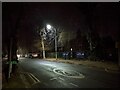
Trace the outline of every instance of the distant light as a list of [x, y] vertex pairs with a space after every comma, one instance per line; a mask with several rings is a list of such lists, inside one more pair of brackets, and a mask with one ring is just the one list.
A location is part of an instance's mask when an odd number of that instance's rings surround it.
[[81, 54], [84, 55], [84, 53]]
[[39, 55], [37, 54], [32, 54], [33, 57], [37, 57]]
[[25, 57], [28, 57], [27, 53], [26, 55], [25, 53]]
[[51, 25], [48, 24], [47, 27], [47, 29], [51, 29]]
[[72, 52], [72, 47], [71, 50]]
[[20, 54], [17, 54], [18, 59], [19, 61], [20, 55]]
[[18, 59], [20, 56], [20, 54], [17, 54]]

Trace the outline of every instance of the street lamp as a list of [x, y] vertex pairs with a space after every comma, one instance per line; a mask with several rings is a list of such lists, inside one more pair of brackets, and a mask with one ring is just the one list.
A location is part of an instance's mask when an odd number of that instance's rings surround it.
[[51, 25], [47, 24], [47, 29], [51, 29]]
[[50, 29], [54, 29], [55, 31], [55, 55], [57, 61], [57, 33], [55, 28], [48, 24], [46, 26], [48, 30]]

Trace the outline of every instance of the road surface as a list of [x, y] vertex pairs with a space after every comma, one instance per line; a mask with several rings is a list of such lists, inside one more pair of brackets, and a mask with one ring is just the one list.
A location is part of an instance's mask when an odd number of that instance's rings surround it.
[[70, 64], [64, 63], [52, 62], [40, 59], [34, 59], [24, 58], [26, 59], [21, 59], [19, 63], [19, 66], [22, 68], [23, 72], [28, 73], [33, 77], [34, 77], [36, 81], [37, 82], [32, 85], [33, 88], [115, 88], [120, 87], [119, 85], [120, 77], [119, 78], [120, 74], [118, 73], [111, 73], [94, 68], [90, 68], [86, 66], [80, 65]]

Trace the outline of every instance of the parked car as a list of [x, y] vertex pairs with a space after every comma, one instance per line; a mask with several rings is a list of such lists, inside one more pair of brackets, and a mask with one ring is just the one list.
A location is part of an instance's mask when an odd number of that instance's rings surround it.
[[28, 56], [30, 58], [37, 58], [38, 56], [38, 54], [36, 53], [29, 53]]
[[32, 55], [33, 54], [28, 54], [28, 58], [33, 58]]

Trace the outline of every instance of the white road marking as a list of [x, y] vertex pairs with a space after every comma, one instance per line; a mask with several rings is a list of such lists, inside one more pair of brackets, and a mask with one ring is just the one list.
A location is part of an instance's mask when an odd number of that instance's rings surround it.
[[52, 78], [49, 80], [54, 80], [58, 78]]
[[68, 83], [76, 87], [80, 87], [77, 85], [72, 83]]
[[36, 82], [40, 82], [33, 74], [29, 73]]
[[59, 77], [60, 80], [65, 81], [63, 78]]
[[35, 83], [40, 83], [40, 81], [31, 73], [27, 73], [32, 80], [33, 81], [32, 85], [37, 84]]
[[[53, 71], [55, 73], [59, 75], [60, 75], [72, 78], [77, 78], [81, 79], [86, 77], [82, 74], [76, 71], [70, 70], [71, 71], [77, 73], [79, 75], [72, 76], [68, 76], [66, 73], [65, 75], [65, 71], [64, 71], [60, 69], [54, 68]], [[61, 70], [62, 73], [63, 71], [64, 74], [57, 72], [57, 70]], [[68, 71], [68, 73], [69, 73], [69, 72]]]
[[38, 83], [41, 83], [39, 82], [35, 82], [37, 83], [33, 83], [32, 86]]

